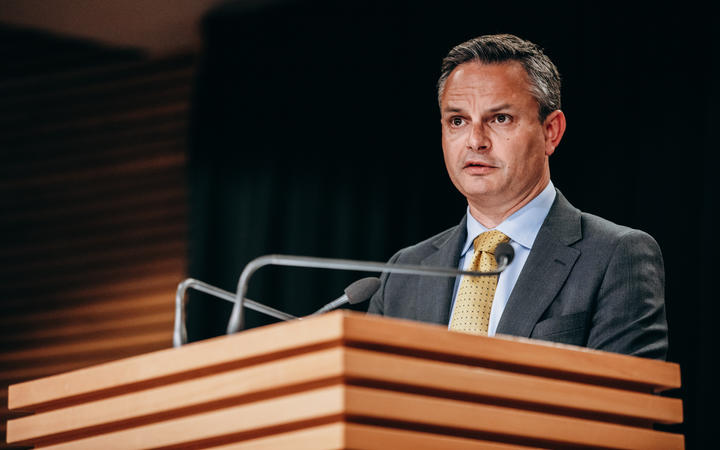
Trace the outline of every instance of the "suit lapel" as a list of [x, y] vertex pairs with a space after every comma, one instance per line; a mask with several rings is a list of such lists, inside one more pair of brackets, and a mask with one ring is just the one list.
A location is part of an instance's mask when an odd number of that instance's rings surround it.
[[538, 234], [521, 273], [513, 289], [497, 328], [497, 333], [529, 337], [535, 325], [562, 287], [581, 251], [568, 246], [582, 239], [580, 211], [575, 208], [557, 191], [556, 199]]
[[[455, 282], [455, 278], [447, 277], [423, 276], [418, 277], [417, 306], [416, 310], [417, 320], [447, 325], [449, 321], [449, 312]], [[463, 217], [462, 222], [447, 235], [441, 237], [432, 244], [438, 249], [421, 261], [421, 265], [439, 267], [457, 267], [460, 255], [461, 247], [465, 241], [467, 232], [466, 225], [466, 218]]]

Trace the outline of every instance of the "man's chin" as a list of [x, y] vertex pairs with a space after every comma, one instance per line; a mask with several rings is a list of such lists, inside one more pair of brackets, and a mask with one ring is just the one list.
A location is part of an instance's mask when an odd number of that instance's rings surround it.
[[498, 195], [500, 191], [497, 186], [485, 179], [479, 180], [475, 179], [472, 183], [463, 183], [461, 191], [467, 199], [473, 198], [484, 199], [491, 198]]

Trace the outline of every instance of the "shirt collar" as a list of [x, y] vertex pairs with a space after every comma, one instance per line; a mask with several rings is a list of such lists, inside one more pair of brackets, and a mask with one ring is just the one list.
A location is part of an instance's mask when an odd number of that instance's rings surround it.
[[[537, 235], [556, 197], [556, 192], [553, 183], [550, 181], [540, 194], [533, 199], [494, 228], [508, 236], [512, 241], [516, 242], [527, 249], [531, 249]], [[468, 205], [466, 217], [467, 239], [460, 255], [465, 255], [470, 249], [475, 238], [480, 234], [489, 230], [481, 224], [470, 214], [470, 210]]]

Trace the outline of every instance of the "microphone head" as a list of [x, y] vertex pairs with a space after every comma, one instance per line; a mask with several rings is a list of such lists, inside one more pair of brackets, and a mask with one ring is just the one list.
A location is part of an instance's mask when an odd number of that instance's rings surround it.
[[509, 265], [512, 261], [514, 257], [514, 249], [509, 243], [505, 242], [500, 242], [495, 249], [494, 253], [495, 259], [498, 265], [502, 265], [504, 263], [505, 266]]
[[377, 291], [381, 284], [380, 278], [374, 277], [367, 277], [356, 281], [348, 286], [344, 291], [344, 292], [347, 297], [350, 304], [355, 304], [360, 303], [368, 299]]

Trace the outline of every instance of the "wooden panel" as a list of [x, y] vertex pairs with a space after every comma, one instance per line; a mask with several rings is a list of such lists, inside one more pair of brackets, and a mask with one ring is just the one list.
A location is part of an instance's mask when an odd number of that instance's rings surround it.
[[257, 400], [260, 393], [266, 397], [277, 396], [293, 386], [313, 383], [338, 384], [343, 373], [343, 353], [341, 348], [329, 350], [292, 357], [205, 377], [200, 377], [155, 388], [58, 409], [11, 421], [8, 425], [8, 439], [20, 441], [35, 440], [49, 436], [101, 426], [105, 429], [113, 429], [129, 419], [140, 417], [147, 423], [153, 417], [161, 414], [164, 418], [184, 416], [191, 412], [218, 408], [229, 403], [237, 404]]
[[[27, 32], [2, 29], [3, 47], [28, 46], [11, 63], [0, 66], [0, 153], [4, 159], [0, 172], [0, 325], [0, 393], [5, 393], [8, 384], [170, 347], [171, 341], [173, 301], [176, 285], [185, 277], [187, 217], [185, 177], [187, 117], [194, 73], [194, 55], [179, 55], [151, 61], [134, 52], [120, 51], [44, 35], [26, 39]], [[4, 421], [19, 414], [7, 411], [5, 401], [0, 406], [0, 448], [4, 448]]]
[[[0, 318], [0, 326], [10, 330], [14, 327], [22, 327], [27, 328], [31, 325], [40, 324], [42, 328], [53, 323], [72, 323], [73, 319], [78, 319], [82, 321], [92, 321], [104, 317], [111, 319], [115, 317], [131, 315], [133, 312], [137, 315], [162, 309], [167, 310], [166, 285], [174, 282], [175, 276], [136, 279], [126, 283], [114, 284], [112, 292], [101, 292], [99, 287], [78, 288], [72, 292], [73, 297], [79, 299], [71, 306], [49, 306], [41, 311], [36, 311], [19, 302], [7, 302], [8, 309], [13, 308], [17, 313]], [[141, 305], [148, 310], [138, 310]], [[45, 303], [51, 304], [52, 300]]]
[[84, 339], [89, 336], [93, 336], [97, 333], [111, 332], [116, 336], [133, 330], [149, 328], [155, 330], [160, 330], [169, 322], [173, 322], [173, 312], [166, 308], [166, 298], [163, 298], [162, 310], [155, 312], [151, 309], [147, 309], [147, 303], [142, 304], [145, 311], [138, 311], [138, 304], [134, 304], [134, 309], [129, 312], [135, 313], [128, 317], [120, 315], [114, 315], [103, 321], [93, 321], [89, 323], [79, 332], [76, 324], [61, 322], [50, 323], [46, 327], [34, 329], [28, 332], [24, 331], [10, 331], [5, 334], [5, 343], [16, 348], [29, 346], [39, 342], [50, 342], [54, 343], [63, 340], [67, 341], [80, 339]]
[[[256, 441], [281, 433], [291, 433], [340, 421], [380, 427], [393, 439], [392, 431], [402, 431], [396, 441], [406, 443], [407, 433], [429, 432], [439, 439], [444, 435], [477, 443], [488, 441], [521, 446], [629, 448], [683, 448], [683, 436], [651, 430], [650, 424], [682, 422], [682, 402], [636, 390], [636, 386], [657, 378], [655, 374], [643, 375], [643, 371], [672, 364], [573, 348], [452, 333], [440, 327], [340, 311], [312, 318], [276, 324], [173, 349], [168, 349], [11, 386], [8, 404], [17, 412], [34, 409], [36, 414], [9, 420], [7, 432], [11, 443], [92, 448], [122, 445], [127, 448], [188, 446], [206, 447]], [[519, 364], [506, 352], [543, 355], [543, 365], [531, 357]], [[580, 385], [578, 374], [585, 375], [587, 362], [595, 367], [590, 384]], [[23, 360], [26, 351], [5, 353], [6, 359]], [[537, 369], [559, 364], [555, 371]], [[76, 352], [83, 354], [86, 344], [82, 343]], [[496, 361], [489, 361], [487, 355], [494, 352]], [[442, 349], [435, 346], [438, 339], [443, 341]], [[618, 362], [625, 373], [612, 366]]]
[[192, 378], [198, 370], [209, 373], [227, 370], [231, 364], [238, 366], [273, 356], [281, 352], [285, 355], [295, 352], [302, 352], [310, 350], [317, 346], [328, 345], [339, 342], [342, 336], [342, 313], [334, 313], [306, 320], [275, 324], [245, 331], [232, 336], [215, 338], [189, 344], [179, 349], [168, 349], [72, 372], [10, 386], [9, 408], [30, 408], [52, 404], [59, 406], [78, 398], [94, 397], [106, 390], [124, 386], [137, 389], [158, 379], [174, 376], [179, 380]]
[[468, 439], [430, 433], [347, 423], [345, 427], [345, 448], [375, 450], [381, 450], [391, 448], [410, 448], [414, 450], [434, 450], [438, 449], [455, 450], [475, 449], [502, 450], [528, 449], [533, 447], [505, 444], [479, 439]]
[[[220, 441], [241, 437], [243, 433], [248, 433], [259, 430], [266, 430], [264, 434], [279, 431], [284, 427], [288, 429], [299, 428], [309, 421], [326, 422], [336, 421], [340, 416], [344, 408], [344, 387], [334, 386], [208, 412], [201, 413], [161, 422], [146, 424], [140, 424], [134, 427], [61, 443], [47, 445], [40, 443], [36, 448], [63, 449], [102, 449], [121, 448], [125, 449], [175, 446], [196, 441]], [[9, 426], [8, 433], [13, 431]]]
[[[657, 392], [680, 387], [680, 369], [678, 364], [599, 351], [578, 347], [507, 336], [487, 337], [447, 331], [447, 327], [416, 322], [396, 320], [391, 324], [378, 317], [367, 315], [349, 317], [345, 324], [347, 340], [363, 347], [377, 345], [387, 348], [395, 347], [402, 353], [410, 352], [441, 355], [449, 353], [452, 358], [479, 365], [489, 361], [531, 373], [555, 372], [554, 376], [561, 378], [571, 377], [598, 383], [621, 384], [628, 388]], [[563, 368], [557, 373], [557, 367]]]
[[590, 386], [579, 383], [458, 364], [351, 349], [345, 352], [345, 373], [350, 383], [373, 382], [392, 386], [396, 389], [421, 388], [423, 392], [438, 396], [453, 396], [466, 400], [492, 404], [510, 404], [520, 408], [527, 407], [554, 411], [558, 414], [576, 415], [581, 413], [586, 416], [610, 418], [620, 422], [627, 419], [665, 423], [680, 423], [683, 419], [682, 400], [598, 386]]
[[[11, 408], [24, 408], [46, 404], [65, 404], [74, 397], [82, 397], [120, 386], [129, 385], [141, 386], [156, 379], [171, 376], [190, 376], [198, 369], [222, 371], [229, 363], [237, 366], [259, 358], [270, 358], [280, 353], [309, 351], [319, 346], [332, 345], [347, 337], [353, 345], [373, 347], [370, 344], [389, 343], [393, 352], [412, 353], [426, 349], [437, 350], [436, 354], [423, 354], [430, 359], [449, 360], [472, 366], [479, 366], [491, 355], [499, 361], [507, 363], [514, 371], [537, 372], [537, 367], [549, 367], [554, 360], [565, 372], [550, 374], [561, 380], [578, 374], [584, 375], [590, 372], [598, 379], [613, 386], [612, 376], [624, 380], [631, 379], [634, 385], [645, 384], [649, 390], [675, 382], [673, 364], [600, 352], [577, 351], [561, 347], [532, 344], [510, 340], [482, 337], [447, 332], [443, 327], [379, 318], [341, 311], [301, 321], [275, 324], [233, 335], [190, 344], [180, 349], [169, 349], [119, 362], [86, 369], [82, 371], [11, 386]], [[517, 353], [531, 356], [525, 359], [518, 359]], [[175, 357], [180, 350], [184, 353], [182, 359]], [[618, 363], [621, 371], [612, 365]], [[652, 403], [643, 406], [652, 407]]]
[[146, 345], [126, 347], [119, 348], [111, 353], [97, 353], [89, 355], [85, 355], [79, 359], [70, 360], [62, 359], [61, 361], [45, 362], [38, 365], [25, 367], [16, 367], [2, 371], [2, 383], [11, 385], [29, 379], [52, 376], [56, 374], [72, 371], [92, 365], [96, 365], [101, 364], [118, 359], [118, 355], [130, 356], [151, 351], [159, 345], [156, 343], [150, 343]]
[[462, 432], [466, 431], [496, 436], [498, 440], [514, 440], [513, 436], [523, 436], [537, 445], [555, 447], [559, 445], [575, 447], [584, 446], [623, 449], [627, 448], [670, 449], [684, 449], [683, 436], [659, 431], [560, 416], [471, 403], [455, 400], [432, 398], [416, 395], [349, 386], [346, 391], [346, 411], [349, 418], [354, 416], [392, 421], [407, 422]]
[[335, 450], [347, 448], [346, 444], [346, 425], [341, 422], [306, 428], [243, 441], [234, 443], [208, 447], [207, 450], [232, 450], [236, 449], [249, 450]]
[[[343, 412], [350, 421], [372, 421], [403, 429], [431, 428], [434, 433], [477, 439], [486, 439], [515, 444], [556, 447], [649, 448], [677, 449], [684, 446], [683, 436], [651, 430], [481, 404], [366, 388], [334, 386], [289, 395], [152, 423], [141, 421], [127, 424], [128, 428], [106, 432], [100, 428], [97, 432], [105, 433], [61, 443], [57, 439], [38, 442], [39, 446], [55, 444], [48, 448], [116, 448], [120, 444], [126, 448], [139, 448], [183, 445], [188, 444], [210, 446], [304, 427], [310, 424], [335, 421]], [[8, 435], [16, 439], [14, 421], [9, 424]]]
[[[179, 256], [171, 257], [164, 257], [141, 260], [129, 265], [117, 266], [94, 267], [84, 273], [67, 272], [53, 276], [48, 276], [42, 283], [32, 284], [30, 279], [18, 281], [15, 285], [15, 289], [11, 291], [15, 300], [21, 295], [35, 302], [27, 307], [38, 310], [37, 305], [50, 303], [72, 307], [86, 303], [90, 300], [104, 301], [111, 298], [137, 301], [147, 294], [156, 294], [160, 291], [147, 292], [136, 287], [143, 285], [161, 287], [164, 292], [171, 291], [167, 286], [182, 278], [183, 261]], [[136, 286], [135, 295], [123, 289], [127, 286]], [[17, 303], [14, 299], [7, 302], [11, 307]], [[87, 283], [90, 275], [95, 283]], [[174, 295], [174, 287], [169, 295]]]
[[39, 137], [30, 141], [24, 141], [22, 147], [13, 146], [0, 149], [1, 154], [10, 159], [10, 167], [17, 169], [24, 166], [20, 155], [33, 156], [43, 156], [49, 160], [58, 162], [66, 160], [60, 156], [70, 154], [70, 161], [90, 155], [93, 149], [102, 148], [109, 152], [106, 157], [94, 155], [102, 160], [108, 160], [114, 153], [117, 157], [127, 152], [143, 154], [142, 149], [149, 143], [156, 145], [171, 143], [182, 137], [182, 133], [186, 130], [186, 122], [181, 118], [169, 118], [144, 125], [141, 129], [125, 128], [118, 128], [109, 133], [103, 133], [102, 130], [80, 134], [66, 133], [61, 139], [46, 137]]
[[5, 352], [0, 353], [0, 361], [4, 364], [16, 364], [33, 360], [40, 360], [47, 361], [53, 358], [58, 359], [62, 359], [71, 358], [76, 355], [87, 353], [112, 351], [115, 346], [120, 345], [132, 346], [149, 342], [163, 342], [170, 346], [172, 335], [171, 330], [161, 329], [146, 333], [124, 338], [122, 342], [118, 342], [115, 337], [109, 336], [103, 339], [98, 339], [87, 341], [65, 343], [24, 350]]
[[370, 381], [398, 390], [421, 389], [430, 395], [441, 396], [454, 392], [461, 394], [466, 401], [492, 404], [513, 401], [521, 408], [534, 403], [540, 410], [550, 407], [566, 409], [571, 416], [579, 411], [595, 416], [616, 416], [672, 423], [682, 422], [681, 400], [598, 387], [583, 387], [576, 383], [542, 379], [534, 376], [521, 375], [415, 358], [384, 355], [366, 351], [337, 347], [329, 349], [183, 381], [37, 414], [10, 422], [11, 439], [22, 441], [39, 439], [70, 432], [101, 427], [108, 430], [132, 419], [141, 417], [147, 423], [153, 416], [178, 417], [205, 409], [216, 409], [231, 402], [235, 404], [283, 394], [289, 390], [334, 383], [343, 378], [352, 384], [355, 380]]
[[488, 450], [527, 450], [533, 447], [505, 444], [483, 440], [454, 437], [430, 433], [350, 423], [334, 423], [331, 424], [278, 434], [271, 436], [248, 440], [230, 444], [212, 447], [211, 450], [254, 450], [307, 450], [330, 449], [380, 450], [395, 449], [434, 450], [440, 449], [447, 450], [476, 450], [481, 448]]

